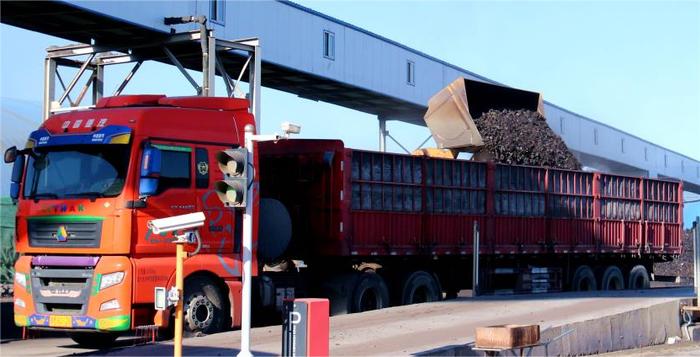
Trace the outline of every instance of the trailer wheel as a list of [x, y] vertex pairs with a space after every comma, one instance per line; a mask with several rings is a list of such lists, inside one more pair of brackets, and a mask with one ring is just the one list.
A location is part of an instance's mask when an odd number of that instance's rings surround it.
[[635, 265], [630, 271], [628, 278], [628, 283], [627, 285], [628, 289], [632, 289], [636, 290], [647, 289], [650, 287], [650, 280], [648, 272], [646, 268], [642, 265]]
[[228, 309], [226, 305], [226, 301], [219, 287], [212, 279], [202, 276], [196, 276], [189, 279], [185, 282], [184, 305], [184, 331], [193, 334], [201, 333], [208, 334], [217, 332], [222, 330], [226, 319], [226, 313]]
[[106, 349], [112, 347], [115, 341], [118, 337], [118, 334], [113, 333], [95, 332], [72, 332], [74, 333], [69, 333], [69, 337], [78, 344], [83, 347], [94, 349]]
[[606, 268], [602, 276], [601, 281], [601, 290], [623, 290], [625, 287], [623, 275], [621, 270], [617, 266], [611, 265]]
[[592, 269], [586, 265], [580, 265], [576, 270], [571, 281], [571, 291], [590, 291], [597, 290], [597, 284], [595, 276]]
[[359, 274], [355, 273], [340, 273], [342, 274], [332, 275], [327, 277], [321, 281], [319, 292], [319, 296], [329, 298], [330, 308], [329, 312], [331, 316], [343, 315], [351, 312], [350, 302]]
[[382, 277], [379, 274], [369, 271], [361, 274], [353, 291], [351, 303], [351, 312], [361, 312], [375, 310], [385, 308], [389, 306], [389, 293], [388, 288]]
[[424, 271], [417, 271], [407, 276], [402, 286], [401, 304], [406, 305], [419, 303], [439, 301], [441, 296], [441, 290], [437, 281], [432, 275]]

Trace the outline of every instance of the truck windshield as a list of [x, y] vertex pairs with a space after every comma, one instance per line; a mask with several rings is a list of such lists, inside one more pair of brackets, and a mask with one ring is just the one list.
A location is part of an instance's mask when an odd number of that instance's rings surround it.
[[129, 145], [115, 144], [111, 145], [84, 145], [53, 147], [37, 149], [30, 155], [27, 166], [24, 188], [24, 198], [44, 199], [71, 198], [86, 197], [93, 198], [115, 196], [120, 194], [124, 186], [129, 158]]

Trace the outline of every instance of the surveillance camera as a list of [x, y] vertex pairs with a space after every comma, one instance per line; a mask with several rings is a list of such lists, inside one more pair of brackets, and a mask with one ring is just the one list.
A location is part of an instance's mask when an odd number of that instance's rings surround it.
[[175, 216], [159, 219], [149, 221], [147, 225], [149, 229], [151, 229], [153, 233], [157, 234], [171, 232], [179, 230], [185, 230], [203, 226], [205, 220], [205, 216], [203, 212], [198, 212], [189, 214]]
[[301, 125], [296, 124], [288, 122], [284, 122], [280, 125], [282, 130], [286, 135], [293, 134], [299, 134], [301, 130]]

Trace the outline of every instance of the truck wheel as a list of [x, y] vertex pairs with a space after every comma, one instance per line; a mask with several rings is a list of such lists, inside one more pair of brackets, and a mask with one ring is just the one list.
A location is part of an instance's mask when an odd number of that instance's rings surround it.
[[573, 276], [571, 283], [571, 291], [590, 291], [597, 290], [597, 284], [593, 270], [589, 266], [585, 265], [580, 265], [576, 270]]
[[185, 284], [184, 303], [184, 328], [185, 332], [193, 334], [201, 333], [208, 334], [222, 331], [228, 310], [227, 303], [220, 289], [211, 279], [201, 276], [196, 276], [187, 280]]
[[69, 337], [78, 344], [83, 347], [94, 349], [106, 349], [112, 347], [115, 341], [118, 337], [118, 334], [113, 333], [95, 332], [72, 332], [74, 333], [69, 333]]
[[601, 281], [601, 290], [621, 290], [625, 287], [623, 275], [621, 270], [617, 266], [611, 265], [606, 268], [602, 276]]
[[361, 312], [381, 309], [389, 306], [389, 292], [386, 284], [381, 276], [374, 272], [369, 271], [361, 274], [353, 292], [351, 303], [351, 312]]
[[401, 290], [401, 304], [404, 305], [419, 303], [439, 301], [441, 296], [441, 291], [438, 283], [432, 275], [424, 271], [416, 271], [406, 277]]
[[342, 273], [330, 276], [322, 280], [319, 293], [321, 297], [329, 298], [330, 308], [330, 315], [333, 316], [348, 314], [352, 311], [350, 299], [351, 300], [356, 282], [360, 274], [354, 273]]
[[648, 272], [646, 268], [642, 265], [635, 265], [630, 271], [627, 285], [628, 289], [632, 289], [636, 290], [647, 289], [650, 287], [650, 280]]

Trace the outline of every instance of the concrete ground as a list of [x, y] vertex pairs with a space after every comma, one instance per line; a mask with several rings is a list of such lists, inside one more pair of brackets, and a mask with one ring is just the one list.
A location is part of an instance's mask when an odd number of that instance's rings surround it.
[[[496, 296], [473, 298], [461, 297], [455, 300], [410, 306], [405, 306], [357, 314], [331, 317], [330, 347], [332, 355], [399, 355], [420, 354], [444, 346], [465, 344], [472, 341], [475, 327], [488, 325], [510, 323], [527, 323], [540, 324], [543, 330], [549, 327], [613, 314], [692, 296], [691, 288], [664, 288], [638, 291], [544, 294], [540, 295]], [[118, 341], [122, 347], [106, 351], [83, 350], [66, 338], [43, 339], [7, 342], [0, 345], [0, 353], [4, 356], [39, 356], [81, 354], [120, 356], [163, 356], [172, 355], [172, 345], [169, 341], [151, 345], [127, 347], [134, 342], [124, 338]], [[211, 356], [236, 354], [240, 345], [240, 331], [232, 331], [202, 337], [185, 339], [183, 355], [204, 355]], [[251, 344], [255, 355], [278, 355], [281, 349], [281, 326], [253, 328]]]
[[681, 343], [652, 346], [636, 349], [619, 351], [600, 355], [606, 357], [644, 357], [667, 356], [700, 356], [700, 343], [694, 342], [681, 342]]

